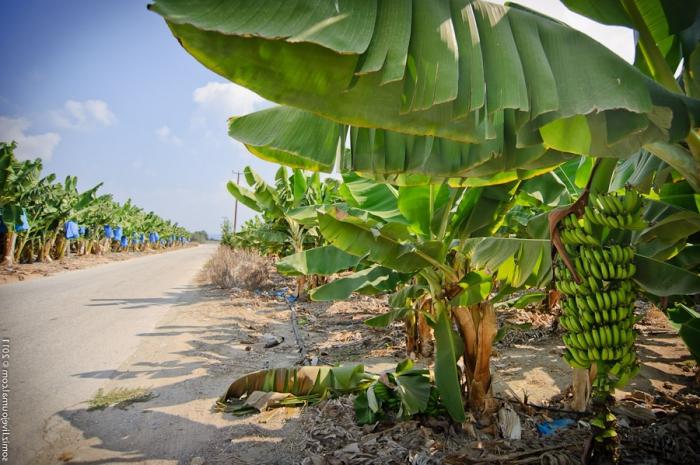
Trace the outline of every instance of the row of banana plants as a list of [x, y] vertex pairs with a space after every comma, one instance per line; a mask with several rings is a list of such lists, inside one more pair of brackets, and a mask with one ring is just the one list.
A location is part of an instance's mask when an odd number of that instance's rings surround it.
[[[324, 274], [351, 268], [354, 272], [310, 291], [311, 298], [344, 298], [351, 292], [392, 292], [392, 311], [383, 319], [404, 318], [416, 347], [427, 354], [434, 340], [434, 375], [441, 401], [454, 421], [465, 420], [465, 404], [477, 415], [490, 409], [490, 348], [497, 330], [493, 303], [518, 288], [551, 286], [556, 274], [568, 312], [561, 324], [569, 329], [571, 316], [595, 310], [597, 338], [578, 340], [577, 345], [594, 344], [587, 359], [576, 359], [572, 365], [596, 383], [597, 392], [609, 394], [607, 376], [615, 370], [608, 362], [622, 351], [598, 346], [606, 340], [610, 316], [604, 296], [625, 286], [623, 301], [641, 292], [666, 304], [700, 293], [698, 270], [698, 193], [700, 189], [700, 80], [700, 2], [562, 0], [567, 7], [595, 21], [635, 29], [636, 60], [632, 66], [586, 35], [544, 15], [514, 4], [498, 5], [482, 0], [323, 1], [308, 9], [301, 0], [281, 8], [262, 2], [201, 0], [196, 5], [176, 0], [158, 0], [148, 8], [162, 16], [181, 46], [207, 68], [281, 105], [229, 120], [229, 134], [262, 159], [301, 169], [330, 172], [338, 166], [346, 177], [338, 191], [362, 183], [362, 194], [305, 210], [304, 221], [315, 226], [327, 244], [282, 259], [282, 268], [301, 274]], [[625, 244], [624, 269], [607, 270], [586, 287], [580, 281], [585, 257], [616, 253]], [[599, 462], [615, 452], [605, 417], [592, 454]], [[645, 198], [635, 216], [617, 203], [625, 191]], [[677, 324], [687, 328], [694, 315], [684, 310]], [[584, 265], [598, 271], [594, 258]], [[582, 300], [579, 291], [596, 300]]]
[[15, 143], [0, 142], [0, 233], [2, 237], [3, 264], [8, 266], [14, 263], [46, 262], [58, 259], [71, 252], [81, 255], [88, 254], [100, 254], [110, 251], [143, 250], [149, 248], [178, 246], [188, 242], [190, 234], [186, 229], [151, 212], [147, 212], [128, 201], [123, 204], [114, 201], [111, 195], [96, 195], [101, 184], [80, 193], [77, 188], [77, 177], [67, 176], [64, 182], [56, 181], [55, 174], [43, 175], [41, 159], [18, 161], [14, 156]]

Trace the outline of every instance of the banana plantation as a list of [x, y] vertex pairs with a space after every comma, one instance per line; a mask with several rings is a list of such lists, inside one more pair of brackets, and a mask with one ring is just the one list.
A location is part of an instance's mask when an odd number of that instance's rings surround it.
[[[178, 189], [178, 213], [202, 220], [219, 199], [202, 184], [215, 185], [233, 214], [233, 226], [224, 218], [220, 242], [92, 272], [84, 294], [68, 292], [70, 276], [27, 287], [18, 282], [0, 289], [3, 324], [12, 330], [12, 373], [3, 364], [3, 390], [12, 381], [14, 415], [31, 424], [31, 398], [42, 398], [41, 424], [12, 431], [19, 463], [253, 463], [317, 465], [474, 464], [612, 465], [700, 463], [700, 0], [546, 0], [561, 21], [515, 2], [491, 0], [150, 0], [148, 17], [174, 51], [139, 35], [127, 53], [99, 53], [147, 70], [143, 86], [167, 71], [169, 80], [157, 90], [173, 102], [137, 101], [141, 119], [167, 111], [161, 122], [128, 119], [132, 95], [112, 104], [126, 132], [153, 123], [144, 168], [133, 181], [164, 202]], [[15, 141], [0, 142], [0, 249], [4, 271], [81, 256], [128, 256], [209, 240], [205, 230], [194, 233], [139, 206], [97, 193], [103, 184], [79, 191], [77, 178], [43, 173], [42, 159], [24, 160]], [[99, 142], [111, 158], [109, 141], [123, 142], [106, 102], [91, 98], [50, 112], [65, 141]], [[227, 160], [229, 169], [247, 164], [237, 181], [196, 178], [216, 164], [216, 151], [228, 144], [257, 158]], [[75, 341], [75, 350], [50, 367], [39, 343], [27, 350], [28, 320], [58, 355], [63, 348], [52, 337]], [[633, 58], [625, 59], [587, 34], [597, 30], [624, 32]], [[28, 119], [0, 117], [0, 129], [22, 140], [60, 140], [59, 134], [27, 135]], [[60, 306], [55, 315], [33, 304], [42, 291]], [[176, 98], [172, 93], [213, 73], [216, 79]], [[217, 116], [223, 141], [216, 141], [209, 118], [225, 107], [228, 119]], [[181, 177], [159, 174], [177, 166], [195, 169]], [[98, 391], [92, 400], [74, 398], [93, 383]], [[33, 460], [36, 437], [50, 445]], [[9, 358], [10, 338], [2, 335], [2, 359]], [[141, 171], [141, 158], [118, 161]], [[194, 185], [154, 186], [154, 179]], [[249, 216], [239, 225], [239, 204]], [[49, 397], [36, 388], [57, 388]], [[188, 127], [182, 108], [192, 110]]]
[[[296, 279], [294, 298], [336, 302], [356, 294], [388, 297], [388, 311], [365, 322], [375, 328], [402, 322], [408, 360], [381, 377], [355, 368], [287, 368], [252, 374], [235, 382], [219, 404], [226, 411], [246, 411], [245, 399], [260, 390], [293, 394], [298, 405], [353, 392], [359, 424], [424, 415], [448, 417], [454, 423], [485, 422], [502, 404], [493, 391], [491, 358], [499, 331], [496, 307], [516, 295], [539, 301], [558, 318], [562, 358], [571, 366], [572, 410], [581, 412], [591, 431], [583, 463], [617, 463], [621, 460], [615, 408], [616, 393], [637, 376], [640, 366], [636, 346], [639, 302], [651, 302], [666, 314], [695, 358], [700, 357], [700, 259], [700, 106], [699, 5], [696, 1], [624, 0], [604, 2], [561, 0], [570, 10], [603, 24], [627, 27], [635, 31], [636, 59], [631, 65], [576, 29], [517, 4], [499, 5], [482, 0], [275, 2], [158, 0], [148, 8], [162, 16], [181, 46], [204, 66], [280, 105], [229, 119], [229, 135], [261, 159], [281, 165], [272, 184], [247, 167], [244, 183], [227, 185], [236, 200], [260, 214], [226, 239], [227, 245], [274, 257], [278, 273]], [[320, 178], [337, 168], [341, 175]]]
[[147, 212], [128, 201], [123, 204], [114, 201], [111, 195], [97, 195], [101, 184], [81, 192], [77, 188], [78, 179], [74, 176], [68, 176], [63, 183], [56, 180], [56, 175], [42, 173], [42, 159], [19, 161], [14, 157], [15, 143], [0, 142], [0, 247], [3, 259], [2, 265], [9, 268], [13, 265], [58, 260], [70, 254], [80, 255], [105, 254], [111, 252], [140, 251], [181, 246], [189, 241], [190, 233], [182, 227], [151, 212]]

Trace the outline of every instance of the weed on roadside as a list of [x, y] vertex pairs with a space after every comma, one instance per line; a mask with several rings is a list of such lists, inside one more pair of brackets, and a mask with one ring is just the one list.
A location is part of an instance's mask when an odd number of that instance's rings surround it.
[[102, 410], [112, 405], [123, 409], [136, 402], [144, 402], [153, 398], [154, 394], [149, 390], [145, 388], [116, 388], [106, 392], [100, 388], [92, 399], [88, 401], [89, 406], [87, 410], [94, 410], [98, 409]]

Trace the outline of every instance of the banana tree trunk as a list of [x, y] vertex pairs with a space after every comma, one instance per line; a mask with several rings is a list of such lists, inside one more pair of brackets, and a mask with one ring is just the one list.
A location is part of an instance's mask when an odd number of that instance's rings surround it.
[[15, 232], [8, 229], [8, 231], [5, 236], [4, 252], [4, 256], [2, 262], [2, 266], [6, 266], [11, 267], [14, 263], [14, 255], [16, 238], [17, 236]]
[[490, 368], [490, 360], [493, 347], [493, 342], [498, 329], [495, 310], [490, 302], [482, 302], [469, 307], [452, 307], [452, 314], [459, 330], [465, 349], [463, 357], [464, 365], [464, 388], [470, 410], [477, 415], [487, 414], [493, 412], [497, 406], [493, 397]]
[[68, 240], [61, 236], [62, 237], [57, 237], [57, 240], [55, 240], [55, 250], [54, 257], [57, 261], [65, 257], [66, 248], [69, 244]]
[[307, 276], [298, 276], [296, 279], [296, 285], [297, 287], [296, 292], [296, 296], [297, 300], [301, 300], [304, 294], [305, 289], [306, 277]]
[[45, 244], [44, 255], [44, 261], [50, 262], [54, 260], [52, 260], [52, 250], [55, 254], [54, 248], [56, 247], [56, 243], [58, 238], [58, 229], [52, 233], [50, 233], [49, 238]]
[[26, 245], [28, 241], [28, 234], [24, 234], [19, 237], [19, 243], [17, 243], [15, 250], [14, 256], [15, 262], [20, 263], [21, 263], [21, 259]]
[[432, 330], [428, 324], [424, 314], [421, 312], [418, 316], [417, 323], [419, 352], [422, 357], [432, 357], [434, 350]]
[[412, 315], [407, 316], [405, 320], [406, 347], [406, 354], [409, 358], [413, 354], [415, 354], [417, 345], [416, 338], [416, 319], [415, 314], [410, 314]]

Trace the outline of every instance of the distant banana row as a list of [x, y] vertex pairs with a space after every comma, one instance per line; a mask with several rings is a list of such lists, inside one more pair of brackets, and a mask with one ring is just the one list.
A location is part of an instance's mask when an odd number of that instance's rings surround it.
[[643, 201], [635, 190], [627, 190], [623, 196], [612, 194], [590, 196], [590, 201], [581, 218], [571, 214], [563, 219], [560, 226], [560, 236], [580, 281], [577, 282], [571, 271], [560, 261], [555, 267], [556, 286], [563, 293], [561, 325], [568, 332], [562, 337], [566, 348], [563, 358], [574, 368], [589, 368], [594, 362], [598, 368], [594, 388], [601, 394], [611, 392], [614, 388], [624, 386], [639, 370], [634, 347], [636, 336], [634, 329], [634, 287], [632, 279], [637, 269], [633, 261], [635, 250], [628, 245], [609, 244], [603, 239], [609, 237], [609, 230], [635, 228], [642, 220], [638, 215]]

